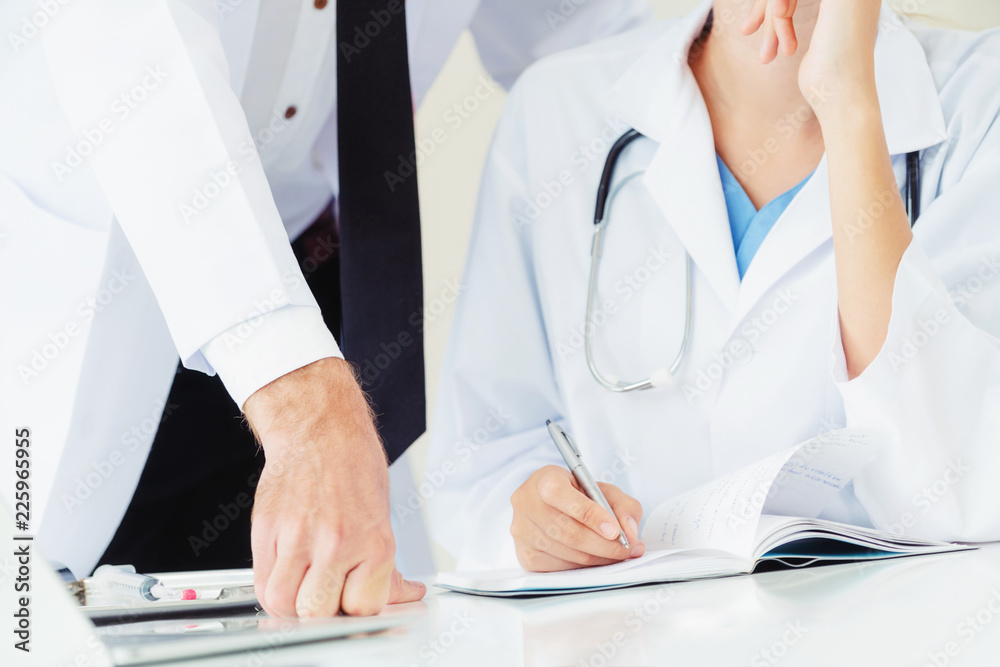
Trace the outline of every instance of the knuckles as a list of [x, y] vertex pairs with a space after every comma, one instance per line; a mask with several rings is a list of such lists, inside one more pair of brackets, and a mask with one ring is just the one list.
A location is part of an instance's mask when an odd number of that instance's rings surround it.
[[520, 521], [516, 516], [511, 524], [509, 531], [515, 542], [523, 541], [526, 536], [526, 522]]
[[268, 541], [276, 538], [278, 552], [283, 555], [283, 563], [278, 567], [288, 567], [290, 562], [331, 570], [330, 581], [322, 581], [316, 590], [308, 593], [301, 590], [301, 580], [294, 585], [277, 585], [285, 579], [277, 569], [270, 572], [267, 580], [260, 579], [255, 582], [255, 589], [262, 604], [269, 613], [278, 617], [334, 615], [340, 608], [347, 614], [364, 616], [378, 614], [387, 600], [354, 599], [334, 600], [333, 593], [337, 587], [334, 573], [353, 568], [359, 562], [371, 563], [376, 571], [391, 570], [395, 554], [395, 542], [391, 531], [380, 529], [368, 530], [362, 536], [351, 534], [341, 526], [327, 524], [315, 525], [304, 516], [287, 524], [280, 524], [281, 531], [276, 536], [267, 521], [252, 528], [252, 542], [255, 553], [267, 547]]
[[559, 469], [552, 466], [548, 466], [540, 471], [537, 483], [537, 492], [540, 499], [547, 504], [554, 505], [563, 489], [565, 482], [565, 478], [558, 474]]
[[296, 615], [295, 602], [296, 591], [288, 588], [280, 588], [271, 583], [269, 583], [266, 589], [263, 601], [267, 608], [273, 612], [273, 614], [279, 617], [291, 617]]
[[[341, 523], [318, 522], [306, 515], [272, 523], [271, 517], [265, 517], [251, 528], [251, 541], [254, 549], [265, 547], [268, 541], [276, 537], [280, 551], [290, 555], [297, 560], [304, 558], [314, 562], [339, 562], [371, 560], [381, 564], [393, 561], [396, 547], [394, 537], [388, 526], [365, 530], [360, 536], [355, 529]], [[280, 530], [276, 532], [272, 526], [280, 526]]]
[[384, 606], [384, 601], [381, 603], [368, 599], [344, 599], [341, 605], [341, 609], [346, 615], [357, 616], [372, 616], [378, 614]]
[[595, 526], [602, 522], [604, 510], [600, 506], [595, 503], [589, 503], [582, 512], [582, 523], [588, 526]]
[[310, 617], [329, 616], [334, 615], [337, 611], [339, 601], [333, 601], [333, 591], [332, 584], [335, 582], [330, 582], [331, 585], [324, 585], [306, 595], [300, 590], [296, 600], [296, 608], [298, 616], [303, 617]]
[[582, 553], [582, 555], [579, 559], [581, 565], [587, 567], [602, 565], [608, 562], [608, 559], [587, 553]]
[[542, 571], [541, 562], [541, 554], [531, 549], [522, 548], [517, 550], [517, 557], [519, 562], [524, 569], [530, 571]]
[[558, 485], [556, 481], [550, 478], [544, 478], [539, 481], [537, 488], [538, 496], [545, 504], [551, 505], [554, 503], [558, 489]]

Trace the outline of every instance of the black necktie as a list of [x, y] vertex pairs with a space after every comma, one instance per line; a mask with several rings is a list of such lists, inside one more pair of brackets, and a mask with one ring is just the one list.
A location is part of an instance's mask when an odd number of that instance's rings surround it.
[[396, 460], [425, 429], [425, 401], [423, 348], [421, 240], [416, 173], [411, 158], [415, 152], [413, 112], [408, 63], [404, 0], [342, 0], [337, 2], [338, 92], [340, 271], [342, 306], [342, 348], [347, 359], [357, 365], [364, 387], [375, 405], [379, 427], [390, 461]]

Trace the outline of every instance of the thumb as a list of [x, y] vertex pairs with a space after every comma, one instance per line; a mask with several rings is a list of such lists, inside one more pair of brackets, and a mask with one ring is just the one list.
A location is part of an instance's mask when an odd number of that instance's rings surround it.
[[396, 604], [416, 601], [422, 599], [426, 593], [426, 586], [422, 583], [404, 579], [398, 570], [394, 568], [391, 581], [388, 604]]

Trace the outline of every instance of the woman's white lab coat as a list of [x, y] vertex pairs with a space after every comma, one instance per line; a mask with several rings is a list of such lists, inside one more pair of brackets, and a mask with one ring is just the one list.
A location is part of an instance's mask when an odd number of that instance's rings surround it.
[[[5, 45], [0, 56], [0, 329], [0, 432], [32, 428], [32, 530], [48, 558], [60, 560], [81, 576], [89, 572], [104, 551], [128, 505], [159, 422], [185, 407], [164, 405], [179, 354], [188, 367], [220, 374], [237, 402], [281, 374], [338, 352], [287, 244], [323, 209], [337, 188], [335, 4], [308, 0], [150, 0], [143, 2], [9, 0], [0, 9]], [[555, 0], [408, 0], [406, 16], [414, 99], [421, 100], [463, 30], [471, 25], [488, 64], [502, 83], [509, 83], [527, 63], [541, 55], [641, 24], [652, 11], [645, 0], [599, 0], [580, 6]], [[378, 38], [381, 21], [396, 19], [384, 11], [353, 42], [357, 49]], [[497, 85], [484, 79], [469, 87], [469, 96], [492, 94]], [[13, 504], [13, 476], [0, 484], [4, 499]], [[505, 24], [493, 20], [498, 3], [513, 13]]]
[[[838, 325], [827, 166], [825, 159], [763, 242], [741, 283], [738, 274], [709, 118], [688, 64], [688, 47], [702, 26], [711, 3], [704, 3], [690, 15], [544, 60], [527, 71], [512, 92], [487, 162], [467, 265], [432, 429], [432, 452], [423, 493], [430, 501], [433, 534], [466, 568], [515, 566], [509, 496], [538, 467], [563, 464], [544, 427], [545, 419], [559, 420], [574, 438], [593, 473], [639, 499], [648, 513], [665, 499], [837, 426], [872, 427], [890, 431], [892, 441], [822, 516], [943, 540], [1000, 540], [1000, 116], [1000, 32], [964, 33], [906, 27], [884, 7], [876, 53], [877, 79], [887, 140], [901, 187], [907, 152], [922, 151], [922, 214], [897, 273], [887, 341], [865, 373], [848, 382]], [[596, 189], [608, 148], [629, 126], [646, 135], [621, 157], [615, 181], [645, 169], [645, 175], [625, 186], [612, 208], [600, 276], [600, 304], [591, 323], [584, 322]], [[639, 380], [672, 363], [683, 334], [685, 251], [693, 261], [693, 338], [684, 364], [668, 387], [616, 396], [597, 385], [588, 370], [583, 347], [584, 326], [593, 327], [597, 364], [622, 380]], [[802, 118], [793, 113], [774, 127], [773, 140], [748, 154], [740, 169], [766, 169], [769, 156], [789, 142]], [[879, 204], [858, 215], [858, 233], [878, 222]]]

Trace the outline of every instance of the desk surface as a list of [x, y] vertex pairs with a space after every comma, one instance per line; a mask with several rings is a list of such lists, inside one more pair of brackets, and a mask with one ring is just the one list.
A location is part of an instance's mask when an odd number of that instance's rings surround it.
[[347, 665], [410, 667], [489, 665], [564, 665], [596, 667], [615, 665], [745, 665], [767, 667], [776, 665], [987, 666], [1000, 666], [1000, 543], [976, 551], [903, 559], [886, 562], [842, 565], [549, 598], [506, 600], [473, 597], [434, 589], [424, 601], [409, 606], [419, 611], [414, 624], [377, 635], [196, 662], [203, 667], [291, 667]]

